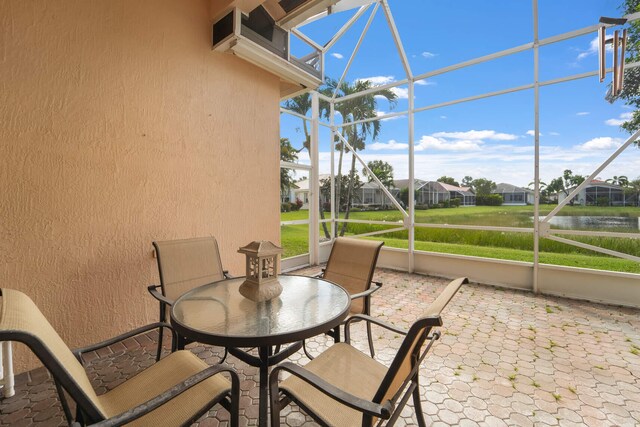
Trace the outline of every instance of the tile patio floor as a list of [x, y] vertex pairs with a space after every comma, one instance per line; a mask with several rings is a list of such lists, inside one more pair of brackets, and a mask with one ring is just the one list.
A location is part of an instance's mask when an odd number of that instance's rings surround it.
[[[640, 425], [640, 310], [615, 307], [471, 284], [463, 287], [443, 313], [443, 335], [425, 361], [421, 370], [421, 385], [427, 422], [433, 425], [542, 426], [633, 426]], [[383, 288], [373, 296], [372, 315], [406, 328], [447, 284], [448, 280], [379, 269], [375, 278], [384, 282]], [[0, 400], [0, 426], [41, 425], [64, 425], [64, 419], [55, 395], [55, 389], [46, 371], [40, 369], [17, 377], [16, 396]], [[153, 336], [143, 336], [100, 354], [89, 355], [88, 371], [99, 392], [111, 388], [153, 361], [155, 345]], [[242, 374], [241, 425], [255, 425], [257, 413], [257, 370], [231, 357], [227, 360]], [[400, 341], [400, 336], [374, 329], [378, 361], [389, 363]], [[295, 408], [286, 411], [282, 421], [291, 426], [313, 425], [309, 418]], [[216, 363], [221, 349], [192, 344], [191, 349], [207, 362]], [[221, 409], [200, 420], [199, 427], [227, 425], [226, 411]], [[355, 346], [366, 349], [366, 336], [363, 325], [355, 325]], [[413, 408], [409, 402], [398, 425], [415, 425]], [[312, 351], [320, 351], [327, 341], [319, 337], [308, 344]], [[302, 365], [308, 361], [301, 351], [291, 358]], [[319, 271], [315, 268], [300, 271], [305, 275]]]

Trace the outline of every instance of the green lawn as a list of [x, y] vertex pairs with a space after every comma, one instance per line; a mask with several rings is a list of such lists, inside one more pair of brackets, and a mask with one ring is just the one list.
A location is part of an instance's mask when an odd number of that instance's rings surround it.
[[[533, 238], [531, 234], [521, 233], [423, 228], [416, 228], [416, 250], [533, 262]], [[416, 223], [455, 224], [532, 228], [533, 206], [511, 206], [489, 207], [476, 207], [440, 209], [416, 211]], [[540, 243], [540, 261], [544, 263], [616, 271], [640, 273], [640, 264], [549, 240], [543, 238]], [[349, 224], [347, 234], [358, 234], [397, 227], [402, 215], [396, 211], [371, 211], [367, 212], [353, 212], [349, 218], [391, 222], [389, 226], [362, 224]], [[282, 242], [285, 249], [285, 257], [307, 252], [308, 232], [308, 225], [281, 226]], [[560, 211], [560, 215], [591, 216], [615, 216], [640, 217], [640, 208], [628, 207], [599, 207], [567, 206]], [[590, 237], [572, 237], [576, 240], [634, 255], [640, 256], [640, 245], [636, 239]], [[385, 241], [386, 246], [404, 248], [408, 246], [406, 230], [381, 235], [375, 238]], [[307, 219], [308, 211], [282, 213], [281, 221]], [[549, 213], [555, 206], [545, 205], [540, 207], [541, 215]]]
[[[421, 210], [416, 210], [416, 223], [433, 223], [444, 224], [497, 226], [516, 227], [533, 227], [532, 218], [534, 214], [534, 206], [501, 206], [495, 207], [483, 206], [467, 207]], [[575, 206], [564, 206], [557, 216], [607, 216], [640, 217], [640, 208], [634, 207], [611, 207]], [[379, 221], [396, 221], [401, 220], [402, 216], [400, 212], [396, 210], [379, 211], [354, 212], [349, 215], [351, 219], [367, 219]], [[540, 215], [547, 215], [556, 205], [541, 205], [540, 210]]]
[[284, 226], [281, 226], [281, 241], [284, 251], [283, 258], [291, 257], [296, 255], [303, 254], [308, 252], [308, 225], [294, 225]]
[[[476, 206], [472, 207], [446, 208], [440, 209], [416, 210], [416, 223], [428, 223], [468, 225], [500, 226], [515, 227], [533, 227], [532, 219], [534, 212], [534, 206]], [[640, 207], [605, 207], [583, 206], [564, 206], [557, 216], [603, 216], [640, 217]], [[401, 213], [396, 210], [351, 212], [350, 219], [365, 219], [379, 221], [387, 221], [396, 222], [402, 219]], [[281, 221], [308, 219], [308, 211], [287, 212], [281, 214]], [[540, 205], [540, 215], [545, 215], [552, 211], [555, 205]], [[340, 217], [344, 216], [341, 212]]]

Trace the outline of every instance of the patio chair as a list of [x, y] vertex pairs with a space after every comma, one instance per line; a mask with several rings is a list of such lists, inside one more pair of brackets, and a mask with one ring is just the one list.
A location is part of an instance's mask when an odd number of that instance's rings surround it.
[[[148, 285], [148, 291], [159, 301], [160, 311], [159, 322], [167, 322], [170, 316], [170, 309], [175, 299], [193, 288], [230, 277], [227, 271], [223, 269], [217, 242], [214, 236], [207, 237], [153, 242], [157, 259], [160, 281], [160, 285]], [[163, 332], [162, 327], [159, 332], [157, 360], [159, 360], [162, 352]], [[178, 337], [178, 348], [182, 349], [187, 342], [186, 338]], [[226, 359], [226, 349], [222, 360]]]
[[[271, 415], [272, 427], [280, 426], [280, 410], [293, 400], [317, 422], [325, 426], [366, 426], [379, 425], [388, 419], [387, 426], [395, 423], [408, 399], [412, 396], [419, 426], [426, 426], [422, 411], [419, 384], [419, 367], [431, 347], [441, 334], [431, 329], [442, 325], [441, 312], [462, 285], [468, 282], [466, 278], [460, 278], [451, 282], [407, 332], [365, 315], [354, 315], [345, 325], [345, 342], [333, 345], [303, 367], [287, 362], [275, 367], [270, 376]], [[350, 324], [357, 318], [383, 327], [405, 337], [396, 355], [388, 368], [349, 345], [350, 339]], [[279, 383], [279, 372], [288, 372], [290, 376]]]
[[[381, 287], [382, 283], [372, 281], [380, 250], [384, 242], [339, 237], [335, 240], [326, 266], [318, 277], [324, 278], [341, 286], [349, 292], [352, 300], [348, 319], [357, 314], [370, 315], [371, 295]], [[367, 332], [371, 357], [375, 355], [371, 331], [371, 325], [367, 323]], [[340, 326], [326, 333], [333, 337], [335, 342], [340, 342]], [[305, 352], [311, 360], [312, 356], [307, 352], [305, 344]]]
[[[72, 352], [63, 341], [31, 299], [23, 293], [12, 289], [0, 289], [0, 341], [15, 341], [23, 343], [31, 349], [52, 375], [69, 425], [75, 422], [80, 424], [99, 423], [106, 426], [129, 425], [148, 425], [179, 426], [194, 421], [218, 402], [228, 409], [231, 415], [231, 424], [238, 426], [239, 380], [237, 375], [231, 368], [218, 365], [210, 367], [190, 351], [176, 351], [104, 394], [97, 395], [90, 382], [82, 363], [82, 354], [105, 347], [161, 326], [172, 328], [167, 324], [157, 323], [140, 328], [103, 342]], [[76, 416], [73, 420], [64, 391], [76, 402]], [[231, 378], [230, 382], [221, 372], [226, 372]]]

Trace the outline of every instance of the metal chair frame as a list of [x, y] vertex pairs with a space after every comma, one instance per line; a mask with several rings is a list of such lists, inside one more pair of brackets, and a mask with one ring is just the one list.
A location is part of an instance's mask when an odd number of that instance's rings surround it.
[[[373, 293], [377, 291], [382, 287], [383, 283], [378, 281], [373, 281], [373, 277], [376, 267], [379, 254], [384, 242], [380, 242], [372, 260], [371, 267], [368, 273], [367, 282], [369, 284], [369, 288], [362, 292], [350, 295], [352, 301], [359, 298], [363, 298], [363, 309], [361, 313], [368, 316], [371, 314], [371, 297]], [[375, 352], [372, 335], [371, 324], [367, 322], [366, 324], [369, 347], [370, 353], [373, 358], [375, 356]], [[334, 342], [340, 342], [341, 338], [340, 329], [340, 325], [332, 330], [325, 333], [330, 336], [334, 339]], [[333, 247], [327, 265], [316, 277], [324, 278], [326, 271], [331, 268], [331, 265], [333, 253]], [[303, 341], [303, 349], [306, 355], [309, 359], [313, 359], [313, 357], [307, 350], [306, 345]], [[351, 315], [347, 320], [348, 320], [355, 315]], [[346, 324], [346, 320], [343, 324]]]
[[[271, 427], [278, 427], [280, 423], [280, 410], [292, 401], [298, 405], [320, 425], [329, 426], [294, 395], [279, 387], [279, 372], [286, 372], [299, 378], [331, 398], [348, 407], [362, 412], [362, 426], [372, 426], [375, 418], [379, 420], [376, 425], [381, 425], [386, 421], [388, 426], [394, 425], [409, 398], [413, 396], [414, 408], [419, 426], [424, 427], [426, 424], [422, 410], [419, 386], [419, 367], [436, 340], [440, 338], [440, 333], [432, 328], [443, 326], [442, 319], [439, 312], [447, 305], [448, 299], [439, 309], [437, 314], [431, 314], [419, 319], [406, 331], [367, 315], [355, 315], [345, 322], [345, 342], [350, 345], [350, 325], [356, 321], [364, 321], [368, 324], [374, 324], [396, 333], [404, 335], [405, 337], [372, 400], [366, 400], [342, 390], [302, 367], [290, 362], [286, 362], [277, 366], [270, 375], [271, 419]], [[395, 378], [408, 356], [411, 363], [411, 370], [392, 398], [383, 401]], [[452, 298], [462, 284], [469, 283], [465, 277], [451, 282], [443, 294], [452, 289]]]
[[[219, 373], [226, 372], [231, 376], [232, 392], [219, 399], [214, 399], [199, 412], [194, 414], [187, 425], [197, 419], [209, 410], [214, 404], [219, 403], [230, 412], [232, 426], [238, 426], [239, 402], [239, 379], [237, 374], [232, 368], [220, 365], [212, 366], [195, 374], [156, 397], [109, 419], [105, 419], [93, 402], [85, 393], [74, 378], [58, 360], [44, 343], [35, 335], [20, 330], [0, 330], [0, 341], [13, 341], [25, 344], [36, 356], [51, 374], [65, 415], [70, 425], [83, 425], [97, 423], [101, 426], [120, 426], [133, 421], [156, 409], [201, 382]], [[175, 332], [170, 324], [158, 322], [141, 327], [101, 342], [72, 351], [77, 360], [84, 366], [83, 354], [101, 349], [135, 336], [159, 328], [169, 328], [175, 337]], [[71, 414], [71, 410], [66, 398], [64, 391], [71, 397], [76, 404], [76, 412], [75, 419]], [[172, 351], [175, 350], [175, 339], [173, 339]], [[0, 298], [3, 292], [0, 288]]]
[[[163, 272], [162, 255], [162, 251], [160, 247], [160, 242], [153, 241], [153, 244], [157, 260], [160, 284], [149, 285], [147, 289], [152, 296], [159, 302], [159, 322], [168, 322], [167, 313], [167, 308], [172, 306], [174, 301], [166, 296], [166, 284]], [[158, 346], [156, 360], [160, 359], [162, 351], [163, 339], [163, 327], [159, 328]], [[177, 336], [177, 349], [183, 349], [186, 344], [193, 342], [183, 337]], [[222, 269], [222, 273], [223, 279], [228, 279], [232, 277], [227, 270]], [[223, 363], [227, 356], [227, 350], [226, 348], [220, 363]], [[220, 259], [219, 249], [217, 251], [218, 261], [222, 267], [222, 263]], [[185, 239], [188, 240], [199, 240], [203, 238]], [[213, 237], [214, 241], [217, 249], [217, 243]]]

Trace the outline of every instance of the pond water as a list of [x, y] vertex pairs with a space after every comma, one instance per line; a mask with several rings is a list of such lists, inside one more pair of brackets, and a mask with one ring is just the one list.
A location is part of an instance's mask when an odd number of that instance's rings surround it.
[[[608, 229], [614, 229], [617, 231], [625, 231], [636, 232], [640, 230], [640, 217], [626, 217], [604, 216], [553, 216], [549, 222], [554, 228], [569, 229], [577, 230], [584, 229], [605, 231]], [[540, 220], [546, 218], [541, 215]]]

